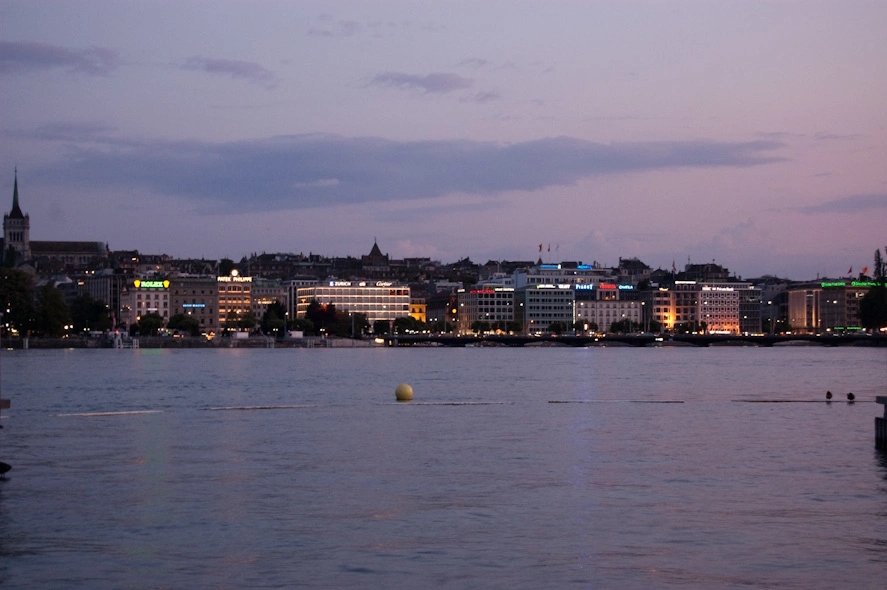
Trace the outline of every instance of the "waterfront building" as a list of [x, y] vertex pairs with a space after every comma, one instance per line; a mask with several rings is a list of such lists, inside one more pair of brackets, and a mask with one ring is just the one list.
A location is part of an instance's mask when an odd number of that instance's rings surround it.
[[498, 329], [507, 331], [508, 325], [515, 321], [515, 290], [511, 287], [503, 287], [491, 285], [479, 285], [474, 289], [460, 289], [457, 293], [457, 331], [460, 335], [474, 332], [473, 327], [477, 321], [487, 323], [489, 329], [496, 329], [493, 327], [498, 325]]
[[170, 309], [171, 315], [183, 314], [191, 316], [198, 320], [202, 333], [216, 333], [219, 329], [219, 294], [217, 276], [197, 276], [181, 275], [170, 278]]
[[220, 331], [246, 331], [250, 329], [242, 327], [240, 323], [244, 315], [252, 311], [252, 286], [253, 278], [249, 276], [241, 276], [235, 268], [229, 276], [217, 276], [218, 311], [218, 326]]
[[297, 304], [298, 296], [297, 292], [299, 288], [316, 286], [320, 283], [316, 276], [309, 275], [299, 275], [291, 278], [283, 283], [286, 291], [286, 297], [285, 301], [288, 317], [293, 318], [297, 318]]
[[583, 330], [590, 330], [590, 324], [598, 326], [598, 331], [603, 332], [609, 331], [612, 324], [616, 322], [628, 321], [638, 326], [643, 326], [643, 313], [645, 305], [637, 295], [632, 285], [618, 285], [610, 283], [594, 285], [588, 285], [582, 284], [574, 286], [575, 296], [576, 324], [581, 325]]
[[749, 283], [741, 282], [719, 282], [675, 281], [674, 285], [667, 287], [660, 287], [654, 294], [653, 304], [654, 308], [653, 318], [662, 324], [664, 329], [673, 330], [677, 327], [683, 327], [692, 331], [702, 330], [704, 322], [706, 332], [717, 334], [761, 333], [760, 290]]
[[426, 302], [424, 297], [416, 296], [411, 295], [410, 304], [410, 317], [422, 322], [426, 322]]
[[454, 329], [456, 328], [458, 313], [458, 296], [456, 292], [436, 292], [430, 295], [426, 299], [426, 322], [431, 327], [436, 326], [441, 332], [445, 332], [444, 321]]
[[800, 333], [841, 333], [861, 331], [861, 324], [859, 316], [859, 304], [871, 287], [876, 286], [877, 282], [845, 280], [827, 280], [797, 284], [788, 289], [788, 315], [792, 331]]
[[551, 331], [552, 324], [571, 326], [575, 320], [575, 294], [574, 285], [566, 283], [560, 284], [544, 284], [528, 285], [515, 291], [515, 319], [520, 322], [526, 334], [537, 334]]
[[298, 288], [296, 300], [296, 318], [304, 318], [311, 301], [315, 300], [321, 304], [332, 304], [341, 311], [363, 314], [371, 324], [378, 320], [389, 321], [410, 316], [410, 287], [389, 281], [347, 280], [329, 280], [320, 284]]
[[[257, 277], [253, 277], [251, 288], [251, 309], [258, 321], [261, 321], [271, 304], [278, 302], [286, 307], [287, 293], [287, 287], [278, 280]], [[280, 319], [285, 320], [285, 317]]]
[[[129, 321], [123, 319], [121, 312], [122, 308], [121, 294], [136, 276], [123, 270], [103, 269], [92, 273], [89, 273], [81, 279], [80, 291], [89, 295], [93, 300], [104, 302], [108, 308], [114, 327], [121, 323], [128, 325]], [[126, 304], [132, 308], [131, 303]]]
[[150, 314], [156, 314], [162, 317], [165, 326], [171, 316], [170, 285], [170, 280], [140, 279], [136, 278], [124, 283], [120, 293], [120, 321], [127, 326], [132, 325], [140, 321], [143, 316]]
[[555, 264], [540, 264], [528, 268], [515, 270], [513, 274], [513, 285], [515, 289], [519, 289], [538, 285], [553, 284], [557, 285], [562, 284], [572, 285], [587, 284], [595, 285], [604, 282], [612, 281], [613, 277], [612, 269], [600, 267], [599, 265], [586, 265], [579, 263], [564, 262]]

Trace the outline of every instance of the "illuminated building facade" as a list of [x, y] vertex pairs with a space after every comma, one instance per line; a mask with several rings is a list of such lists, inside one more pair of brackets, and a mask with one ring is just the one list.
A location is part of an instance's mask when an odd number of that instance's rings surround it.
[[206, 277], [178, 276], [170, 278], [170, 289], [171, 311], [172, 315], [182, 314], [191, 316], [198, 320], [202, 333], [217, 332], [219, 328], [218, 313], [219, 306], [218, 283], [216, 276]]
[[576, 311], [576, 323], [583, 326], [593, 324], [598, 325], [598, 331], [608, 331], [613, 323], [627, 320], [638, 326], [643, 326], [643, 304], [637, 297], [628, 296], [635, 294], [632, 285], [600, 284], [598, 285], [574, 285], [576, 297], [575, 307]]
[[242, 331], [245, 330], [238, 325], [243, 315], [252, 311], [252, 277], [240, 276], [236, 269], [231, 271], [231, 275], [217, 277], [219, 321], [219, 330], [224, 331]]
[[532, 287], [538, 285], [553, 284], [557, 285], [562, 284], [572, 285], [577, 284], [596, 284], [612, 278], [612, 269], [602, 268], [595, 265], [589, 265], [566, 263], [542, 264], [523, 270], [516, 270], [513, 274], [514, 288]]
[[150, 314], [158, 314], [163, 318], [164, 324], [169, 320], [171, 307], [170, 303], [170, 280], [152, 280], [132, 279], [123, 286], [120, 296], [120, 304], [121, 308], [120, 321], [126, 325], [132, 325], [140, 321], [141, 317]]
[[515, 322], [515, 289], [508, 287], [479, 286], [479, 288], [470, 290], [460, 289], [457, 293], [457, 333], [466, 334], [473, 332], [472, 325], [479, 321], [485, 322], [491, 325], [498, 322], [501, 330], [505, 322]]
[[526, 334], [536, 334], [550, 331], [551, 325], [555, 323], [570, 326], [575, 320], [575, 291], [572, 284], [540, 284], [533, 286], [528, 286], [515, 291], [515, 319], [521, 323]]
[[286, 293], [286, 307], [290, 318], [297, 318], [297, 311], [298, 289], [300, 288], [317, 286], [320, 283], [316, 277], [307, 275], [305, 276], [296, 276], [284, 282]]
[[304, 318], [312, 299], [321, 304], [333, 304], [337, 310], [364, 314], [370, 323], [381, 320], [390, 321], [410, 315], [410, 287], [387, 281], [344, 281], [332, 280], [321, 284], [297, 289], [296, 318]]
[[877, 282], [863, 281], [825, 281], [797, 285], [788, 291], [788, 318], [793, 332], [802, 333], [822, 333], [827, 332], [840, 333], [860, 331], [861, 327], [859, 315], [859, 304], [871, 287], [876, 286]]
[[676, 281], [673, 287], [659, 289], [654, 294], [653, 304], [654, 308], [653, 318], [661, 323], [664, 329], [673, 330], [677, 326], [689, 326], [691, 331], [701, 330], [704, 322], [706, 332], [716, 334], [761, 333], [760, 290], [749, 283], [731, 282], [700, 283], [695, 281]]
[[251, 309], [255, 315], [258, 321], [261, 321], [271, 304], [278, 302], [286, 306], [287, 291], [287, 287], [278, 280], [253, 277], [251, 288]]
[[411, 296], [410, 305], [410, 317], [422, 322], [426, 322], [427, 318], [426, 310], [428, 309], [424, 297]]

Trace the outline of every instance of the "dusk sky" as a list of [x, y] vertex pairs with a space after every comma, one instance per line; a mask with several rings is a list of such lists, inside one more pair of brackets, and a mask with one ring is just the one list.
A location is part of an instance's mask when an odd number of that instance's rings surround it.
[[32, 240], [106, 241], [112, 249], [173, 256], [239, 259], [254, 252], [311, 252], [329, 256], [366, 255], [375, 240], [391, 257], [429, 257], [436, 260], [565, 260], [616, 265], [620, 257], [637, 257], [654, 268], [713, 260], [746, 278], [770, 273], [795, 280], [858, 273], [887, 242], [887, 5], [884, 0], [781, 0], [309, 1], [0, 1], [0, 209], [10, 211], [15, 166], [18, 170], [20, 205], [30, 216]]

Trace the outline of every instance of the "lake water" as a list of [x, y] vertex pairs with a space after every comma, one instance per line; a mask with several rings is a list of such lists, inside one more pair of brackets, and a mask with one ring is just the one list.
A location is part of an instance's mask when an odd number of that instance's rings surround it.
[[[2, 415], [0, 458], [14, 466], [0, 486], [0, 586], [12, 588], [884, 588], [887, 569], [887, 457], [874, 449], [874, 417], [884, 413], [873, 397], [887, 394], [886, 349], [794, 347], [732, 348], [568, 348], [192, 350], [37, 350], [0, 352], [2, 395], [13, 403]], [[405, 381], [416, 391], [412, 403], [394, 403], [394, 388]], [[747, 400], [790, 400], [799, 403], [751, 403]], [[823, 401], [827, 388], [837, 394], [833, 404]]]

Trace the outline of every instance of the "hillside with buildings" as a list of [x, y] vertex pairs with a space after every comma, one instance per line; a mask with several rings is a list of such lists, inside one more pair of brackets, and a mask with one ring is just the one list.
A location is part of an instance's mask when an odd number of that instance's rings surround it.
[[[491, 260], [481, 264], [466, 258], [449, 264], [427, 258], [391, 259], [374, 240], [367, 254], [332, 258], [315, 253], [253, 253], [238, 260], [177, 259], [172, 255], [110, 250], [104, 242], [30, 241], [30, 217], [22, 211], [16, 177], [11, 208], [3, 219], [4, 272], [15, 272], [29, 280], [4, 280], [4, 290], [10, 292], [18, 284], [30, 284], [33, 308], [23, 313], [26, 300], [8, 293], [3, 322], [4, 336], [25, 330], [41, 333], [36, 320], [25, 326], [24, 316], [37, 316], [37, 306], [59, 294], [71, 318], [62, 324], [65, 334], [115, 330], [150, 332], [181, 329], [207, 335], [273, 330], [279, 336], [292, 329], [334, 333], [363, 334], [401, 330], [447, 332], [459, 334], [504, 333], [695, 332], [711, 334], [758, 334], [791, 331], [808, 334], [857, 332], [873, 324], [866, 320], [866, 294], [875, 289], [883, 300], [884, 265], [878, 252], [872, 271], [837, 279], [795, 281], [769, 276], [745, 280], [715, 262], [655, 270], [636, 258], [619, 259], [618, 266], [608, 267], [595, 262], [526, 260]], [[84, 324], [80, 311], [90, 307], [103, 319]], [[325, 327], [316, 325], [327, 311], [333, 311]], [[883, 327], [883, 310], [874, 327]]]

